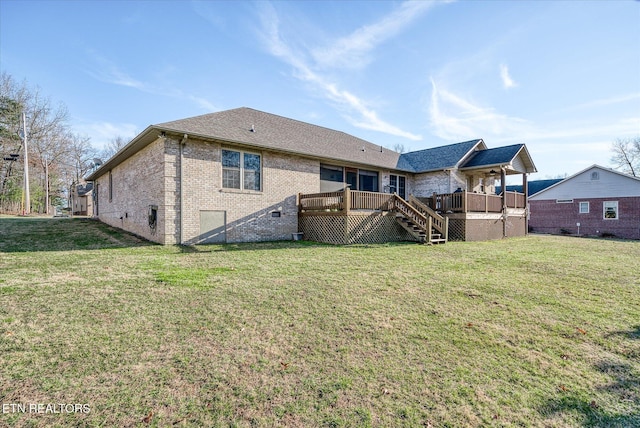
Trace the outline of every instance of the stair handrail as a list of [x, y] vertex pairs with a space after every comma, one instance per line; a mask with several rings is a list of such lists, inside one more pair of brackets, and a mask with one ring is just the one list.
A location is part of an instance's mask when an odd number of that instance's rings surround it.
[[406, 217], [408, 218], [421, 229], [426, 232], [428, 232], [428, 221], [427, 217], [422, 214], [415, 208], [402, 198], [396, 194], [394, 194], [393, 203], [393, 207], [400, 212]]
[[446, 217], [442, 216], [425, 204], [412, 195], [409, 195], [409, 203], [420, 212], [425, 216], [429, 216], [433, 218], [433, 222], [432, 224], [435, 229], [440, 232], [442, 236], [446, 239], [448, 238], [448, 220]]

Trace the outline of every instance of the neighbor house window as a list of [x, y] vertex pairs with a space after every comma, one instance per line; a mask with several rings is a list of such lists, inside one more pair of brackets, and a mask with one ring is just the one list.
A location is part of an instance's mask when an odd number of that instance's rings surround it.
[[618, 201], [607, 201], [603, 202], [603, 218], [606, 219], [618, 219]]
[[580, 202], [579, 205], [579, 212], [580, 214], [584, 214], [589, 213], [589, 202]]
[[222, 149], [222, 163], [223, 179], [222, 186], [223, 188], [261, 191], [261, 156], [258, 154]]
[[599, 180], [599, 172], [597, 171], [595, 171], [591, 173], [591, 180]]

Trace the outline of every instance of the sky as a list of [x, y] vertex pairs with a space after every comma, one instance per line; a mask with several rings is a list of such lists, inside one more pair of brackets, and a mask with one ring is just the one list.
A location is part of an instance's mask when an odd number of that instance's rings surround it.
[[97, 149], [119, 136], [129, 140], [150, 125], [238, 107], [252, 108], [338, 130], [390, 148], [401, 146], [409, 152], [482, 137], [489, 148], [524, 143], [538, 170], [529, 181], [571, 175], [594, 164], [610, 166], [611, 146], [614, 139], [640, 137], [640, 1], [377, 1], [68, 1], [0, 0], [0, 71], [41, 90], [54, 104], [63, 103], [68, 109], [73, 132], [89, 137]]

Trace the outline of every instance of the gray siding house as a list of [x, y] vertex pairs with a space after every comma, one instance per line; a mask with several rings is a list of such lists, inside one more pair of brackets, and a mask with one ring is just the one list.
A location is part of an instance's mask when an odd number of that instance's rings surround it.
[[[162, 244], [184, 244], [281, 240], [291, 239], [293, 233], [304, 232], [306, 238], [338, 243], [369, 242], [412, 239], [419, 241], [432, 234], [425, 219], [432, 215], [452, 217], [458, 231], [452, 239], [487, 239], [526, 234], [525, 198], [506, 194], [495, 196], [495, 181], [511, 174], [520, 174], [526, 188], [526, 175], [536, 170], [525, 146], [521, 144], [491, 149], [481, 139], [402, 154], [342, 132], [248, 108], [240, 108], [149, 126], [87, 178], [94, 183], [93, 213], [99, 220]], [[318, 228], [346, 230], [338, 217], [343, 217], [361, 231], [357, 236], [318, 233]], [[396, 221], [401, 215], [397, 205], [413, 198], [413, 206], [401, 208], [414, 220]], [[495, 225], [473, 235], [474, 220]]]

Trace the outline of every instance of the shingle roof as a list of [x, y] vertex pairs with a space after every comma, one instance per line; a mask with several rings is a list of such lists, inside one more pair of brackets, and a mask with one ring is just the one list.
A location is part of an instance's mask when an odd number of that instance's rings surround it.
[[518, 144], [514, 145], [506, 146], [476, 152], [470, 159], [461, 166], [461, 168], [479, 167], [503, 164], [509, 164], [517, 155], [524, 146], [523, 144]]
[[[416, 173], [447, 169], [457, 167], [479, 149], [481, 154], [487, 151], [491, 155], [510, 153], [506, 148], [487, 150], [483, 141], [479, 139], [402, 154], [343, 132], [265, 112], [249, 108], [243, 107], [149, 126], [91, 175], [87, 179], [92, 180], [120, 163], [155, 140], [163, 132], [177, 134], [188, 134], [189, 138], [201, 138], [207, 140], [216, 140], [223, 143], [243, 145], [249, 148], [266, 149], [316, 158], [330, 162], [334, 160], [341, 163], [348, 162], [353, 164]], [[471, 160], [483, 158], [476, 155]]]
[[232, 142], [258, 147], [319, 157], [327, 159], [346, 160], [356, 163], [394, 169], [402, 169], [399, 165], [400, 154], [343, 132], [244, 107], [154, 125], [160, 129]]
[[401, 160], [411, 166], [413, 172], [424, 172], [437, 170], [441, 170], [454, 167], [483, 140], [477, 139], [464, 142], [407, 153], [401, 155]]
[[[541, 191], [563, 180], [564, 179], [545, 179], [543, 180], [532, 180], [527, 183], [528, 192], [528, 196], [532, 195]], [[522, 193], [523, 189], [523, 185], [507, 185], [507, 191], [516, 191]], [[496, 193], [499, 194], [501, 193], [501, 186], [496, 186]]]

